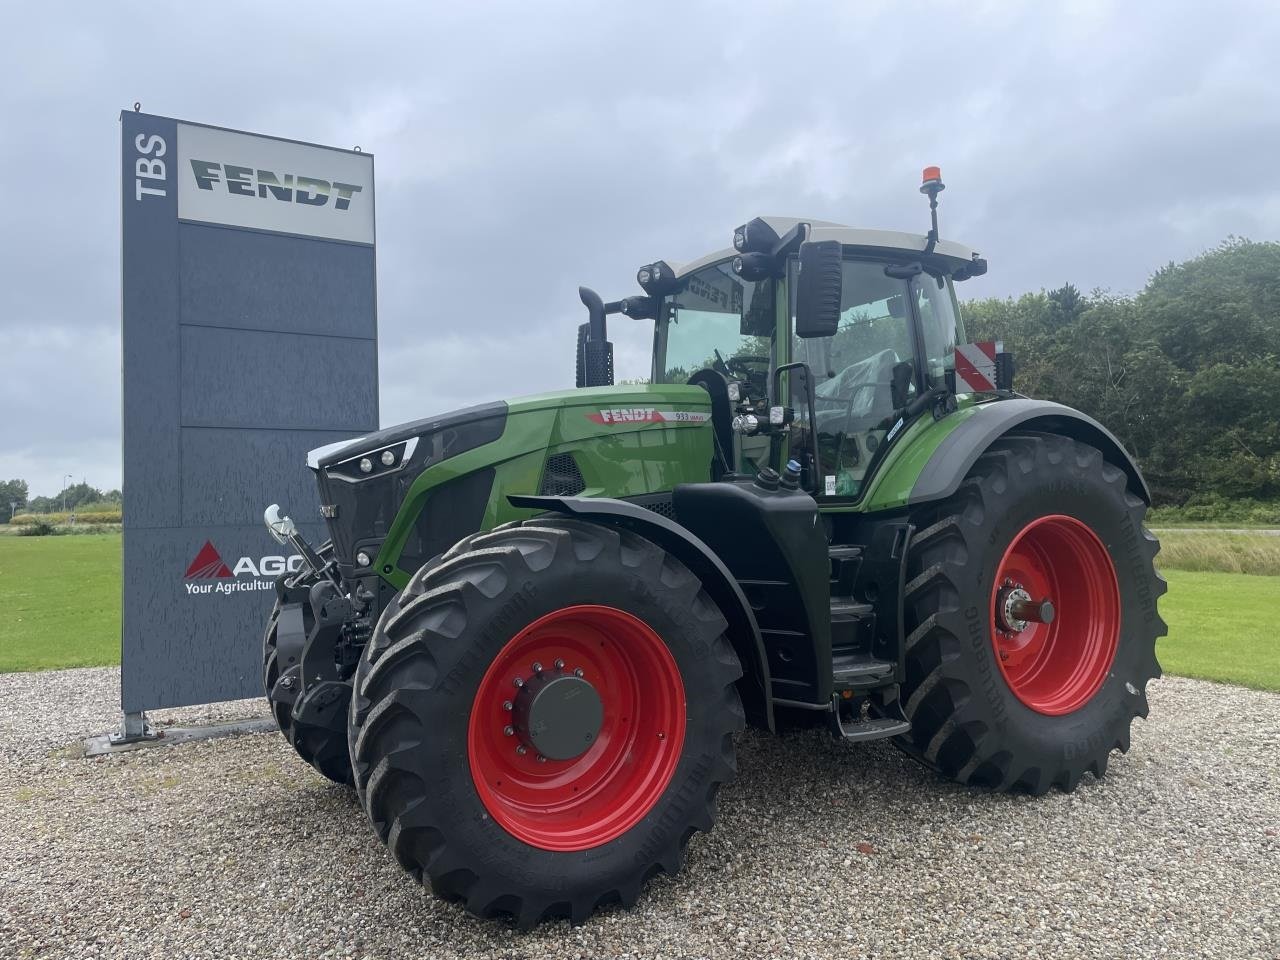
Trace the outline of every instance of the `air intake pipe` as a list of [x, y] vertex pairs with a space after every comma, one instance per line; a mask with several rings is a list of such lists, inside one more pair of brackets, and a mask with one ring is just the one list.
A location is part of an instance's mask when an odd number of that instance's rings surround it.
[[577, 387], [610, 386], [614, 384], [613, 367], [613, 345], [607, 340], [606, 309], [601, 297], [588, 287], [579, 287], [579, 298], [588, 311], [588, 322], [579, 326], [578, 337], [577, 370]]

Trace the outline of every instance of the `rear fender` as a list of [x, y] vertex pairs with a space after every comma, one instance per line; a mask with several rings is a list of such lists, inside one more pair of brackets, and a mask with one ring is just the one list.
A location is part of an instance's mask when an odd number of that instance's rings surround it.
[[758, 624], [742, 590], [720, 558], [700, 539], [674, 521], [636, 504], [614, 499], [591, 497], [559, 497], [513, 495], [508, 498], [512, 506], [571, 515], [587, 521], [627, 529], [652, 541], [680, 559], [699, 579], [728, 622], [727, 636], [742, 664], [744, 675], [739, 687], [748, 721], [753, 725], [773, 731], [774, 723], [769, 667]]
[[1072, 408], [1056, 403], [1026, 398], [1014, 398], [983, 405], [979, 411], [951, 431], [938, 445], [915, 482], [908, 500], [909, 506], [947, 498], [954, 494], [973, 465], [996, 439], [1015, 430], [1033, 431], [1063, 435], [1098, 448], [1106, 461], [1123, 470], [1127, 474], [1129, 488], [1150, 506], [1150, 491], [1135, 462], [1115, 436], [1094, 419]]

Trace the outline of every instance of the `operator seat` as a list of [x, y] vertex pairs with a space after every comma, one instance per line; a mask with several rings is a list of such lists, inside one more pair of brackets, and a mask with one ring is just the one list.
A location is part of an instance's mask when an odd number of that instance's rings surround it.
[[[819, 391], [818, 401], [833, 404], [831, 408], [817, 413], [817, 425], [819, 433], [831, 436], [856, 432], [880, 421], [892, 412], [892, 370], [899, 360], [895, 351], [887, 349], [846, 368], [823, 385], [836, 384], [830, 397], [824, 398]], [[865, 364], [865, 368], [843, 382], [845, 377], [856, 368]], [[850, 399], [854, 401], [850, 410]]]

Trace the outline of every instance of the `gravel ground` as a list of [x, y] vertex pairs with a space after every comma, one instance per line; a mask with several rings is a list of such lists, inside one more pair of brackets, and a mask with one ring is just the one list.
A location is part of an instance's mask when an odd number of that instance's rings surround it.
[[[277, 734], [244, 736], [88, 760], [76, 758], [70, 744], [114, 725], [117, 671], [103, 669], [0, 676], [0, 955], [8, 957], [416, 957], [795, 956], [886, 957], [1280, 957], [1280, 695], [1173, 678], [1152, 685], [1152, 721], [1136, 723], [1132, 752], [1113, 761], [1108, 778], [1038, 799], [973, 792], [941, 781], [882, 743], [853, 748], [816, 731], [742, 738], [739, 780], [723, 792], [718, 828], [692, 842], [684, 873], [655, 881], [634, 911], [610, 910], [577, 929], [560, 922], [524, 935], [432, 899], [403, 873], [373, 837], [351, 793], [310, 772]], [[265, 715], [261, 700], [155, 714], [162, 724]]]

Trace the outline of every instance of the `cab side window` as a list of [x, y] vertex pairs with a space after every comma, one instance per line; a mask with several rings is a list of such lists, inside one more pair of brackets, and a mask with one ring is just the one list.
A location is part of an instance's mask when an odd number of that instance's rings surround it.
[[924, 274], [911, 281], [911, 294], [920, 317], [924, 351], [926, 359], [926, 376], [930, 386], [943, 386], [946, 368], [954, 366], [955, 344], [963, 341], [964, 333], [955, 304], [954, 289], [948, 280]]
[[914, 359], [907, 285], [903, 280], [886, 276], [883, 262], [847, 261], [843, 266], [841, 315], [836, 333], [831, 337], [793, 341], [793, 357], [807, 363], [815, 376], [816, 422], [801, 429], [816, 429], [824, 476], [820, 488], [825, 493], [855, 497], [860, 491], [870, 460], [886, 434], [885, 420], [893, 412], [895, 368], [905, 397], [913, 396], [915, 389], [910, 369], [900, 367]]

